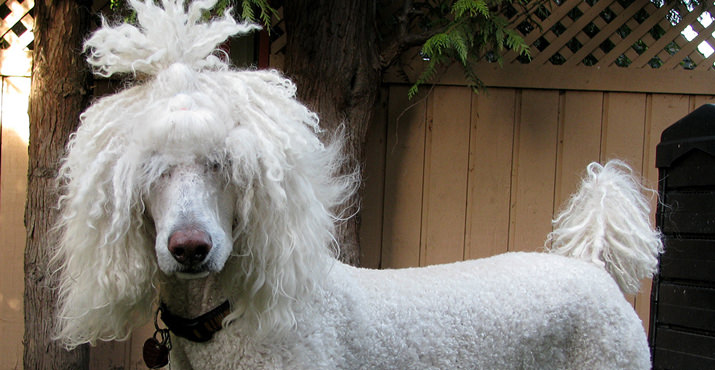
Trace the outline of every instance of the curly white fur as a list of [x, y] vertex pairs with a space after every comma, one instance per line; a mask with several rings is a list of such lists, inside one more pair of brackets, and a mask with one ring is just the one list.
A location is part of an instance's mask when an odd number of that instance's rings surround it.
[[162, 0], [163, 7], [158, 7], [152, 2], [143, 2], [136, 0], [128, 0], [136, 12], [139, 27], [124, 23], [111, 28], [103, 18], [102, 27], [85, 42], [85, 49], [90, 51], [88, 61], [98, 75], [108, 77], [116, 73], [142, 73], [154, 76], [174, 63], [181, 63], [196, 69], [213, 68], [225, 68], [225, 62], [212, 53], [217, 52], [216, 46], [226, 40], [230, 35], [247, 33], [261, 27], [250, 23], [236, 23], [229, 10], [222, 19], [207, 23], [199, 22], [204, 13], [215, 5], [215, 0], [195, 1], [188, 6], [188, 10], [184, 11], [183, 0]]
[[[327, 369], [378, 368], [393, 369], [483, 368], [648, 369], [651, 363], [642, 325], [603, 265], [629, 290], [644, 273], [650, 272], [661, 245], [648, 225], [646, 203], [621, 164], [591, 165], [589, 177], [550, 237], [556, 253], [512, 253], [481, 260], [416, 269], [373, 271], [346, 266], [335, 259], [335, 207], [347, 199], [357, 186], [355, 175], [335, 176], [342, 163], [339, 138], [326, 146], [318, 140], [318, 117], [295, 99], [296, 86], [274, 71], [235, 71], [215, 55], [214, 48], [230, 35], [256, 28], [228, 17], [202, 24], [200, 14], [216, 1], [199, 1], [185, 8], [182, 0], [163, 0], [160, 7], [151, 0], [130, 0], [138, 15], [139, 26], [105, 26], [86, 42], [90, 63], [98, 74], [144, 74], [143, 83], [96, 101], [81, 117], [81, 125], [71, 139], [60, 171], [62, 235], [53, 260], [60, 275], [57, 337], [69, 347], [99, 340], [125, 339], [134, 327], [146, 323], [159, 296], [174, 313], [195, 316], [228, 298], [232, 308], [222, 330], [204, 344], [173, 336], [172, 369], [245, 369], [266, 368]], [[188, 273], [168, 248], [170, 235], [187, 224], [201, 229], [214, 244], [203, 262]], [[594, 263], [556, 255], [583, 256]]]
[[640, 279], [652, 276], [656, 271], [659, 255], [663, 250], [660, 233], [652, 229], [649, 222], [650, 214], [650, 204], [641, 193], [646, 190], [627, 165], [623, 161], [613, 160], [604, 165], [592, 163], [587, 166], [587, 173], [577, 193], [573, 195], [564, 209], [553, 221], [554, 231], [548, 235], [547, 244], [551, 253], [580, 258], [605, 267], [626, 294], [634, 294], [640, 289]]
[[[354, 179], [332, 176], [340, 161], [339, 143], [325, 147], [316, 136], [318, 117], [295, 100], [296, 87], [274, 71], [233, 72], [209, 54], [214, 50], [205, 46], [207, 32], [213, 48], [231, 34], [256, 27], [236, 24], [229, 15], [209, 25], [196, 24], [201, 10], [210, 8], [215, 1], [195, 2], [184, 15], [182, 0], [163, 0], [164, 11], [150, 1], [130, 1], [137, 11], [141, 29], [126, 25], [100, 29], [86, 44], [90, 51], [90, 61], [101, 74], [138, 71], [157, 74], [153, 80], [99, 100], [81, 115], [81, 126], [72, 137], [59, 176], [63, 186], [61, 227], [62, 235], [54, 263], [62, 267], [60, 290], [59, 334], [70, 347], [87, 342], [127, 338], [135, 325], [148, 321], [156, 295], [157, 279], [151, 226], [145, 223], [144, 199], [153, 183], [181, 156], [198, 156], [224, 164], [232, 185], [245, 195], [235, 208], [239, 222], [234, 232], [247, 248], [231, 283], [249, 292], [233, 305], [235, 309], [229, 320], [244, 314], [262, 315], [260, 322], [267, 328], [290, 325], [289, 301], [311, 289], [315, 272], [311, 262], [331, 255], [330, 249], [313, 247], [331, 245], [334, 220], [329, 211], [354, 189]], [[291, 213], [297, 209], [303, 210], [300, 218]], [[144, 45], [134, 45], [138, 38]]]

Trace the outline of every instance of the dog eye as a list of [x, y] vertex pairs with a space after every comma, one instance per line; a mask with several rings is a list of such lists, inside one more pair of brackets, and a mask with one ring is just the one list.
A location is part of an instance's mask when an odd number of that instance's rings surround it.
[[173, 171], [174, 167], [172, 166], [166, 168], [161, 172], [160, 177], [160, 178], [164, 179], [167, 178], [171, 178]]
[[214, 172], [218, 172], [221, 170], [222, 166], [222, 164], [218, 161], [209, 161], [207, 164], [208, 169]]

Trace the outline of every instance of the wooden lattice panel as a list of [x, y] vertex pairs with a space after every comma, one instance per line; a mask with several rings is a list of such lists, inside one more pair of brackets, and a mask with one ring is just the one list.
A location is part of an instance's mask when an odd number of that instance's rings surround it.
[[34, 26], [34, 20], [32, 16], [31, 11], [34, 6], [34, 0], [8, 0], [0, 3], [0, 74], [3, 76], [29, 76], [31, 67], [31, 51], [34, 39], [34, 35], [32, 31]]
[[528, 18], [513, 11], [506, 14], [513, 14], [510, 19], [530, 47], [532, 58], [521, 57], [512, 52], [507, 53], [504, 59], [505, 64], [516, 63], [538, 65], [584, 66], [664, 69], [711, 70], [715, 61], [715, 22], [711, 16], [713, 3], [697, 5], [690, 1], [640, 0], [555, 0], [540, 7]]
[[32, 30], [34, 26], [34, 20], [30, 12], [34, 5], [34, 0], [8, 0], [0, 5], [0, 16], [2, 20], [0, 23], [0, 33], [2, 36], [0, 43], [0, 49], [19, 48], [24, 49], [31, 48], [34, 37]]

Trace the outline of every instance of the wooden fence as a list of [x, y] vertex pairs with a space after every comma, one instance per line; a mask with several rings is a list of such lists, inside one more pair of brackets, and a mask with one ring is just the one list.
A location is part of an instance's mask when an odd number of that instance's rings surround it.
[[34, 39], [32, 31], [34, 22], [30, 11], [34, 5], [34, 0], [9, 0], [0, 5], [0, 74], [2, 79], [1, 98], [0, 143], [0, 248], [3, 257], [0, 272], [0, 361], [0, 368], [7, 369], [22, 368], [22, 342], [24, 330], [23, 298], [24, 286], [23, 260], [25, 241], [24, 215], [27, 173], [27, 146], [29, 134], [29, 124], [27, 114], [27, 100], [30, 88], [30, 80], [31, 52], [28, 47]]
[[[476, 95], [467, 87], [439, 85], [415, 101], [407, 101], [407, 85], [390, 85], [369, 139], [370, 155], [366, 165], [366, 196], [362, 214], [363, 226], [361, 237], [363, 265], [378, 268], [421, 266], [489, 256], [509, 251], [537, 251], [542, 249], [546, 234], [552, 230], [550, 221], [577, 186], [588, 162], [619, 158], [625, 160], [641, 173], [651, 187], [656, 188], [655, 148], [662, 130], [701, 104], [715, 101], [715, 96], [696, 95], [501, 88], [491, 88], [485, 93]], [[649, 283], [645, 282], [641, 295], [630, 298], [646, 327], [649, 319]]]
[[0, 233], [2, 256], [2, 266], [0, 270], [0, 350], [0, 368], [5, 369], [21, 368], [22, 360], [22, 341], [24, 329], [23, 300], [24, 284], [23, 262], [25, 239], [24, 215], [28, 160], [27, 153], [28, 134], [27, 100], [30, 84], [30, 77], [12, 77], [2, 76], [2, 103], [0, 155]]
[[[531, 18], [507, 9], [504, 13], [531, 48], [531, 60], [508, 51], [501, 66], [488, 57], [478, 63], [476, 71], [489, 90], [477, 96], [467, 88], [462, 72], [454, 66], [445, 70], [433, 87], [423, 86], [423, 97], [407, 102], [406, 89], [425, 64], [417, 50], [406, 54], [399, 68], [387, 72], [384, 99], [370, 137], [371, 152], [367, 164], [367, 198], [364, 204], [362, 241], [364, 265], [382, 268], [416, 266], [489, 256], [507, 251], [541, 249], [546, 234], [551, 230], [550, 219], [575, 188], [587, 162], [619, 158], [626, 160], [648, 180], [650, 186], [656, 188], [655, 149], [662, 130], [703, 103], [713, 102], [715, 47], [712, 3], [650, 0], [563, 0], [532, 9]], [[647, 282], [640, 296], [630, 297], [646, 328], [649, 318], [649, 286]]]

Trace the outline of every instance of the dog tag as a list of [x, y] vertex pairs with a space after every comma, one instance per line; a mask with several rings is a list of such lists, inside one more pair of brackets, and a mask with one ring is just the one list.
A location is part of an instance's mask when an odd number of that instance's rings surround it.
[[160, 343], [156, 338], [153, 337], [146, 340], [143, 346], [143, 357], [144, 361], [148, 368], [153, 369], [157, 369], [163, 367], [167, 365], [169, 361], [169, 349], [164, 343]]

